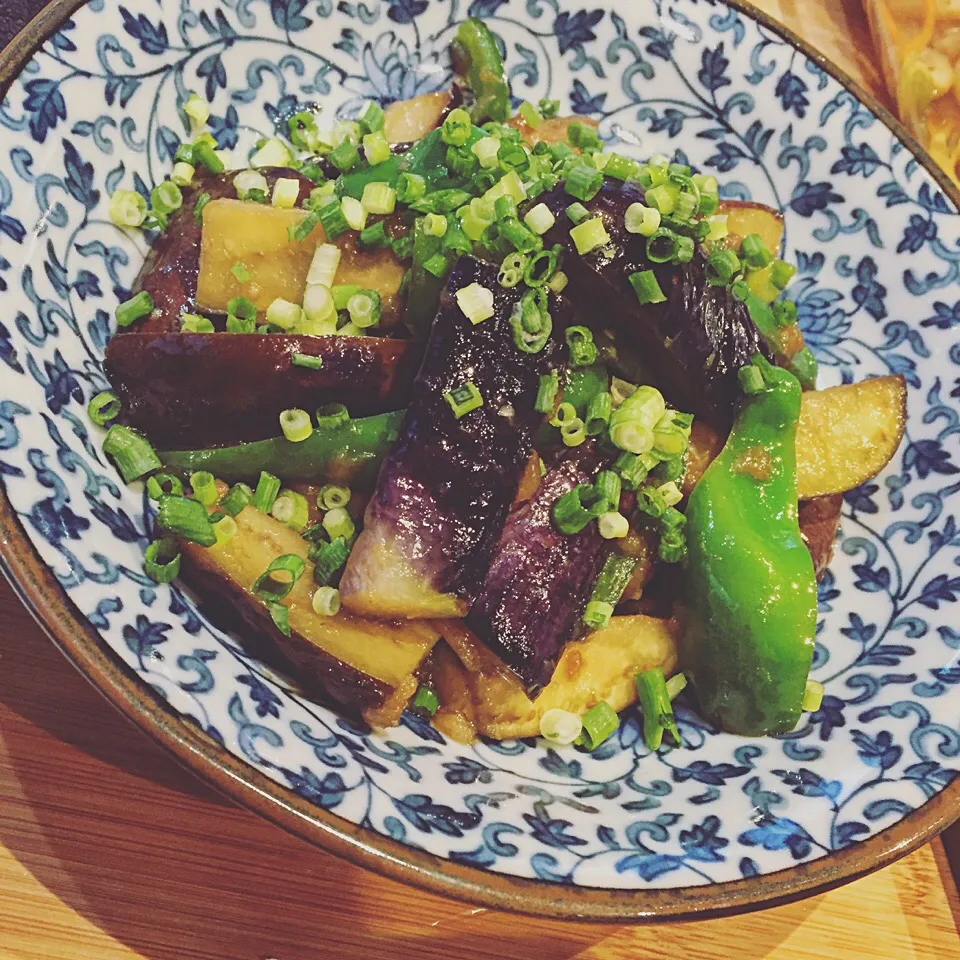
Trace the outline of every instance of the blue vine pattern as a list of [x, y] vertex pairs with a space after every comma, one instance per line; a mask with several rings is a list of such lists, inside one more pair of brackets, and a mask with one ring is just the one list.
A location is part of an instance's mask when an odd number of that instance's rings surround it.
[[[715, 883], [772, 872], [850, 845], [894, 823], [947, 786], [960, 766], [960, 733], [955, 705], [960, 676], [960, 560], [958, 436], [960, 432], [960, 222], [957, 211], [901, 143], [863, 105], [799, 52], [739, 12], [713, 0], [646, 0], [627, 9], [577, 8], [561, 0], [205, 0], [161, 0], [155, 6], [93, 0], [53, 34], [16, 79], [0, 108], [6, 146], [0, 162], [0, 289], [9, 305], [0, 324], [0, 481], [37, 550], [110, 647], [165, 702], [229, 750], [319, 807], [399, 841], [475, 867], [568, 884], [643, 888]], [[552, 750], [533, 740], [458, 746], [410, 714], [396, 730], [376, 733], [304, 700], [292, 683], [245, 654], [241, 639], [220, 633], [180, 588], [155, 585], [141, 573], [140, 554], [150, 535], [150, 515], [142, 495], [121, 485], [98, 451], [98, 431], [84, 421], [84, 403], [105, 385], [100, 365], [115, 302], [126, 295], [145, 250], [144, 240], [110, 226], [103, 202], [120, 185], [147, 194], [190, 129], [181, 107], [190, 89], [210, 101], [212, 132], [241, 166], [256, 140], [308, 104], [348, 117], [370, 96], [384, 103], [442, 87], [450, 76], [445, 47], [457, 22], [467, 14], [486, 18], [503, 45], [515, 99], [557, 96], [574, 112], [599, 118], [603, 136], [638, 154], [665, 151], [721, 176], [726, 196], [774, 204], [787, 216], [784, 252], [800, 266], [792, 291], [826, 384], [897, 372], [909, 383], [910, 414], [905, 444], [884, 476], [848, 493], [836, 562], [820, 584], [816, 675], [828, 689], [820, 709], [782, 739], [751, 743], [713, 732], [683, 703], [678, 713], [685, 747], [649, 755], [633, 715], [595, 754]]]

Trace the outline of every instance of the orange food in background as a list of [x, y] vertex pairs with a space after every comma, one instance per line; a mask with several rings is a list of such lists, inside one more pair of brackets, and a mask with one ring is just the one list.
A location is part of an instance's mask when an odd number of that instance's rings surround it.
[[895, 100], [901, 119], [942, 168], [960, 185], [960, 0], [864, 0], [874, 36], [881, 53], [887, 85]]

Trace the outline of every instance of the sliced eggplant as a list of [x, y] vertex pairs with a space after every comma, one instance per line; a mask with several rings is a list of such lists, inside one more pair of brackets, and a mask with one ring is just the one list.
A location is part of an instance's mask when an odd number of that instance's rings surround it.
[[[397, 698], [409, 698], [417, 688], [416, 673], [439, 637], [435, 629], [427, 623], [399, 624], [366, 620], [343, 612], [329, 618], [314, 613], [311, 603], [315, 588], [306, 543], [295, 531], [249, 505], [236, 516], [237, 531], [227, 542], [206, 548], [190, 542], [182, 542], [184, 578], [200, 593], [245, 622], [244, 637], [256, 643], [255, 651], [269, 660], [277, 651], [306, 690], [353, 712], [389, 708], [395, 713]], [[286, 637], [276, 628], [264, 603], [253, 594], [252, 585], [275, 558], [293, 553], [305, 561], [305, 570], [282, 603], [287, 608], [291, 635]]]
[[[199, 178], [190, 186], [182, 188], [183, 205], [170, 216], [166, 229], [156, 237], [146, 257], [133, 290], [143, 290], [150, 294], [154, 304], [152, 313], [125, 329], [121, 327], [119, 333], [162, 333], [179, 331], [181, 313], [195, 311], [202, 228], [195, 216], [196, 204], [199, 197], [205, 194], [212, 200], [237, 197], [233, 183], [234, 171], [215, 176]], [[260, 170], [271, 186], [280, 177], [295, 177], [301, 182], [301, 192], [315, 186], [295, 171], [278, 168], [266, 168]]]
[[[631, 342], [672, 404], [728, 429], [740, 394], [737, 372], [757, 352], [772, 360], [772, 355], [744, 306], [726, 288], [707, 284], [706, 256], [698, 245], [689, 264], [655, 264], [647, 257], [647, 239], [626, 231], [624, 214], [631, 204], [645, 201], [640, 187], [608, 179], [594, 198], [585, 205], [592, 216], [601, 217], [611, 241], [600, 251], [579, 255], [569, 234], [573, 224], [564, 211], [574, 201], [561, 184], [537, 201], [546, 203], [556, 217], [556, 224], [544, 238], [546, 244], [560, 243], [569, 249], [563, 267], [570, 280], [568, 293], [587, 318], [602, 317], [602, 323], [614, 323], [622, 337]], [[628, 279], [634, 273], [652, 269], [666, 298], [663, 303], [640, 305]]]
[[581, 715], [603, 700], [618, 712], [635, 702], [637, 695], [635, 676], [645, 670], [660, 666], [668, 675], [677, 668], [678, 621], [641, 615], [613, 616], [608, 627], [566, 645], [551, 679], [536, 700], [531, 700], [516, 675], [476, 638], [462, 621], [443, 621], [437, 626], [464, 666], [472, 704], [470, 719], [480, 733], [496, 739], [539, 736], [540, 719], [548, 709], [559, 708]]
[[[556, 299], [551, 304], [554, 331], [538, 354], [523, 353], [515, 346], [510, 318], [521, 292], [498, 285], [498, 266], [464, 256], [453, 271], [444, 292], [399, 437], [381, 468], [377, 486], [366, 512], [364, 530], [356, 544], [340, 586], [345, 607], [362, 615], [409, 618], [463, 616], [475, 598], [543, 417], [534, 408], [540, 377], [558, 363], [560, 330], [568, 319], [568, 306]], [[495, 293], [494, 316], [473, 325], [459, 307], [455, 293], [475, 282]], [[446, 395], [471, 382], [482, 397], [483, 405], [457, 419]]]
[[[125, 422], [143, 431], [159, 448], [203, 448], [267, 438], [279, 433], [278, 415], [288, 408], [302, 408], [312, 413], [320, 404], [343, 402], [352, 415], [360, 416], [399, 408], [406, 405], [422, 348], [410, 342], [380, 338], [290, 336], [280, 334], [256, 335], [167, 333], [163, 334], [132, 334], [111, 339], [106, 351], [105, 372], [122, 403]], [[294, 353], [319, 357], [323, 364], [318, 370], [292, 364]]]
[[605, 460], [596, 444], [591, 441], [569, 451], [547, 472], [533, 497], [510, 512], [496, 546], [480, 592], [466, 620], [472, 630], [520, 679], [532, 697], [549, 681], [562, 648], [573, 638], [602, 560], [605, 545], [594, 523], [573, 536], [560, 533], [552, 521], [552, 508], [557, 499], [578, 484], [590, 482]]
[[813, 560], [816, 577], [820, 578], [828, 567], [832, 557], [841, 515], [843, 500], [842, 493], [814, 498], [799, 504], [799, 522], [801, 533]]

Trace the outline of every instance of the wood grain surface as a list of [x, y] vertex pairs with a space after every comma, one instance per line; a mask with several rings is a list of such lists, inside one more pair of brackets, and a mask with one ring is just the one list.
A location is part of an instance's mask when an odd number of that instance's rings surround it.
[[[179, 767], [108, 705], [62, 658], [18, 603], [9, 587], [0, 582], [0, 960], [368, 960], [574, 960], [960, 960], [960, 903], [939, 840], [880, 873], [822, 896], [749, 916], [677, 926], [604, 927], [521, 918], [475, 909], [388, 881], [318, 851], [226, 801]], [[881, 90], [862, 14], [854, 0], [765, 0], [760, 5], [816, 45], [874, 93]], [[17, 15], [29, 7], [17, 0]]]

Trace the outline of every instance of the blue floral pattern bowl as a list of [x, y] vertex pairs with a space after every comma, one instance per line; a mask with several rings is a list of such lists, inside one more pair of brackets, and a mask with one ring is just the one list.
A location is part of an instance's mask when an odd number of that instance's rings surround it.
[[[42, 45], [16, 70], [9, 52], [0, 162], [0, 465], [4, 561], [30, 603], [87, 673], [153, 732], [240, 799], [320, 842], [404, 877], [492, 903], [577, 915], [673, 915], [789, 895], [865, 871], [957, 816], [956, 770], [960, 767], [960, 409], [960, 222], [955, 195], [905, 141], [818, 61], [745, 10], [710, 0], [652, 0], [579, 8], [561, 0], [198, 0], [93, 0], [73, 13], [52, 11]], [[105, 200], [118, 186], [145, 191], [166, 173], [187, 126], [180, 106], [192, 89], [210, 102], [212, 133], [242, 166], [254, 143], [295, 107], [322, 105], [328, 115], [349, 116], [367, 97], [386, 102], [443, 87], [450, 80], [446, 47], [457, 22], [468, 14], [485, 18], [501, 40], [517, 98], [560, 97], [565, 109], [599, 118], [601, 134], [637, 156], [663, 151], [721, 177], [724, 196], [765, 202], [785, 212], [785, 254], [800, 266], [792, 288], [805, 335], [820, 361], [822, 385], [899, 372], [909, 383], [909, 421], [904, 445], [883, 476], [848, 494], [835, 562], [822, 581], [814, 676], [827, 687], [822, 706], [787, 737], [753, 741], [716, 733], [681, 705], [682, 747], [649, 754], [630, 713], [616, 736], [592, 754], [533, 741], [457, 745], [412, 715], [397, 729], [377, 734], [310, 702], [208, 621], [198, 600], [175, 586], [156, 586], [140, 570], [152, 520], [141, 488], [125, 488], [99, 452], [99, 433], [84, 417], [85, 402], [105, 386], [101, 362], [116, 302], [125, 298], [144, 254], [144, 240], [110, 225]], [[867, 859], [849, 860], [851, 850], [892, 827], [888, 838], [866, 843]]]

